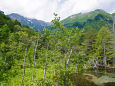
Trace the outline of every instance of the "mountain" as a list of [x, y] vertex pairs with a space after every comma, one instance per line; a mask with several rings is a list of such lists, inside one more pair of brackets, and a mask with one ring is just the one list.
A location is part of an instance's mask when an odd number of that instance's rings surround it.
[[98, 9], [90, 12], [84, 13], [79, 13], [68, 17], [61, 21], [64, 26], [68, 28], [72, 28], [76, 27], [83, 28], [86, 30], [92, 29], [99, 30], [102, 26], [106, 26], [110, 28], [112, 28], [112, 22], [113, 22], [112, 18], [112, 14], [110, 14], [104, 11], [105, 10]]
[[[68, 17], [61, 21], [62, 24], [69, 29], [77, 27], [81, 29], [82, 28], [83, 28], [87, 31], [91, 29], [95, 29], [93, 30], [97, 31], [103, 26], [105, 26], [111, 29], [112, 27], [113, 19], [112, 21], [112, 16], [115, 15], [115, 13], [111, 14], [110, 14], [105, 11], [101, 9], [96, 9], [96, 10], [85, 13], [80, 13], [72, 15]], [[51, 25], [52, 25], [51, 23], [40, 20], [28, 18], [15, 13], [11, 13], [13, 14], [8, 15], [11, 19], [16, 20], [18, 20], [21, 24], [22, 25], [26, 25], [32, 28], [41, 32], [43, 32], [43, 29], [46, 28], [52, 29]]]
[[51, 24], [51, 23], [40, 20], [28, 18], [15, 13], [10, 14], [8, 16], [13, 20], [17, 20], [22, 24], [20, 25], [25, 25], [29, 26], [29, 27], [39, 31], [39, 32], [43, 32], [43, 29], [46, 28], [50, 28]]

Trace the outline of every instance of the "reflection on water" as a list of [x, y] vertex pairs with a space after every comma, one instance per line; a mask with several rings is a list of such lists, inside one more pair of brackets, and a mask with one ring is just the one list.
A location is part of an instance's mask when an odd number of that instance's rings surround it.
[[71, 80], [74, 84], [76, 86], [115, 86], [115, 71], [110, 71], [112, 72], [109, 71], [108, 73], [108, 70], [104, 71], [106, 70], [102, 71], [97, 70], [99, 71], [88, 71], [81, 74], [72, 74], [71, 76]]
[[115, 82], [107, 82], [109, 83], [105, 83], [104, 86], [115, 86]]

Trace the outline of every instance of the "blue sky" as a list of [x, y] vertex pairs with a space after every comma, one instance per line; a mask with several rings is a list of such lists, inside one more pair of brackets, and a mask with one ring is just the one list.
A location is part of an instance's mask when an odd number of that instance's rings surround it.
[[41, 20], [48, 21], [48, 22], [52, 20], [53, 18], [53, 14], [54, 12], [58, 13], [58, 14], [61, 18], [62, 19], [63, 19], [71, 15], [82, 12], [82, 13], [91, 11], [97, 9], [102, 9], [110, 13], [114, 13], [115, 11], [115, 0], [0, 0], [0, 10], [4, 11], [7, 14], [13, 13], [17, 13], [27, 17], [34, 18]]

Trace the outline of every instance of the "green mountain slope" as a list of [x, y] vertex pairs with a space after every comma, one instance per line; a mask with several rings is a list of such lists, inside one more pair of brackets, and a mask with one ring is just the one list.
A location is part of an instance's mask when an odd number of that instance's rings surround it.
[[90, 12], [85, 13], [81, 13], [70, 16], [65, 19], [61, 21], [64, 25], [65, 26], [68, 28], [71, 28], [76, 27], [88, 29], [93, 28], [97, 30], [103, 26], [103, 25], [106, 26], [106, 25], [110, 28], [111, 28], [112, 20], [112, 14], [110, 14], [100, 9], [95, 10]]

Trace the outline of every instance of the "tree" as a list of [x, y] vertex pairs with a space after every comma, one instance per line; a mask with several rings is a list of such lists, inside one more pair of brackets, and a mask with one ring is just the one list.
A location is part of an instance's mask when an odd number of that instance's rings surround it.
[[[69, 76], [68, 74], [70, 73], [69, 62], [70, 64], [70, 59], [72, 56], [70, 55], [72, 55], [74, 50], [78, 47], [75, 47], [79, 45], [79, 41], [81, 40], [80, 37], [82, 36], [82, 32], [83, 30], [80, 31], [78, 28], [70, 30], [69, 30], [65, 27], [64, 27], [62, 23], [61, 25], [60, 19], [61, 18], [56, 15], [58, 14], [54, 15], [55, 16], [54, 20], [52, 20], [53, 23], [55, 28], [57, 29], [55, 32], [56, 37], [57, 39], [56, 46], [56, 50], [57, 50], [62, 54], [63, 64], [64, 66], [61, 67], [64, 69], [59, 72], [63, 72], [63, 77], [61, 81], [63, 81], [64, 86], [66, 86], [71, 83], [66, 82], [69, 81], [68, 75]], [[74, 54], [76, 54], [75, 51]]]
[[[113, 15], [113, 34], [114, 44], [113, 47], [115, 51], [115, 15]], [[115, 64], [115, 57], [113, 57], [112, 61], [113, 67]], [[114, 53], [115, 55], [115, 52]]]
[[107, 61], [112, 58], [113, 52], [113, 47], [112, 49], [113, 41], [112, 43], [113, 39], [111, 38], [113, 38], [111, 33], [106, 27], [102, 27], [99, 31], [97, 35], [95, 45], [95, 49], [96, 53], [95, 54], [97, 58], [98, 56], [98, 59], [99, 63], [105, 66], [107, 66]]
[[[38, 35], [36, 37], [35, 41], [37, 41], [35, 42], [35, 48], [34, 48], [34, 66], [33, 66], [33, 75], [32, 75], [32, 80], [34, 80], [34, 67], [35, 67], [35, 59], [36, 59], [37, 48], [38, 48], [38, 41], [39, 41]], [[38, 34], [38, 33], [37, 33]]]

